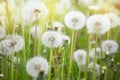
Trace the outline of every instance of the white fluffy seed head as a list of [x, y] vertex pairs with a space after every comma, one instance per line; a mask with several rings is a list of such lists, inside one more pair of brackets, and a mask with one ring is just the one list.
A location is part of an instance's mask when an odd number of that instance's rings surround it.
[[56, 2], [55, 8], [55, 12], [58, 14], [63, 14], [67, 11], [70, 10], [71, 6], [71, 1], [69, 0], [60, 0]]
[[94, 2], [94, 0], [78, 0], [80, 4], [87, 6], [92, 5]]
[[38, 17], [37, 18], [45, 18], [46, 17], [48, 13], [48, 9], [46, 7], [42, 2], [35, 0], [36, 1], [31, 0], [29, 1], [27, 1], [23, 8], [23, 13], [22, 14], [25, 21], [30, 21], [28, 20], [35, 21], [36, 20], [36, 14], [38, 14]]
[[[93, 72], [94, 68], [94, 62], [90, 62], [88, 66], [89, 71], [92, 72]], [[95, 69], [97, 73], [97, 75], [100, 75], [100, 65], [96, 63], [95, 68]]]
[[21, 61], [20, 57], [14, 57], [14, 63], [16, 64], [20, 64], [20, 59]]
[[22, 49], [24, 46], [24, 42], [23, 38], [19, 35], [15, 34], [11, 35], [8, 35], [6, 38], [6, 40], [9, 40], [9, 43], [8, 44], [11, 49], [15, 52], [17, 52], [21, 50], [22, 50]]
[[96, 50], [96, 51], [95, 53], [95, 48], [91, 49], [90, 54], [89, 53], [90, 58], [94, 59], [94, 54], [96, 53], [96, 57], [99, 58], [101, 57], [101, 48], [97, 47]]
[[117, 27], [119, 24], [119, 16], [117, 14], [113, 13], [108, 13], [104, 15], [107, 16], [110, 20], [112, 29], [114, 27]]
[[41, 40], [42, 42], [45, 47], [50, 47], [48, 48], [52, 47], [56, 48], [62, 45], [62, 35], [59, 33], [55, 31], [45, 31], [47, 32], [43, 33]]
[[73, 55], [75, 62], [79, 65], [77, 66], [81, 65], [85, 65], [86, 63], [86, 58], [87, 52], [85, 50], [79, 49], [80, 50], [76, 50], [74, 53], [74, 57]]
[[97, 34], [101, 35], [106, 33], [110, 28], [110, 24], [111, 26], [110, 21], [106, 16], [99, 14], [97, 14], [95, 15], [90, 16], [87, 20], [87, 25], [88, 33], [91, 34]]
[[62, 33], [64, 25], [60, 22], [56, 21], [54, 22], [53, 22], [52, 26], [55, 31]]
[[37, 30], [36, 31], [36, 26], [33, 26], [30, 31], [33, 38], [38, 38], [40, 35], [40, 28], [41, 27], [37, 26]]
[[112, 40], [106, 40], [104, 41], [103, 41], [101, 45], [103, 53], [104, 52], [109, 52], [109, 54], [116, 53], [118, 51], [118, 47], [119, 47], [116, 41]]
[[84, 14], [82, 12], [78, 11], [72, 11], [70, 12], [65, 16], [64, 21], [67, 27], [71, 29], [76, 30], [82, 29], [85, 25], [85, 22], [86, 18]]
[[4, 40], [0, 42], [0, 54], [6, 55], [10, 55], [12, 52], [12, 50], [9, 46], [10, 40]]
[[6, 35], [6, 31], [5, 27], [1, 26], [0, 27], [0, 39], [4, 38]]
[[39, 74], [42, 68], [43, 69], [44, 67], [44, 74], [45, 76], [48, 72], [49, 65], [48, 64], [47, 60], [44, 58], [40, 57], [36, 56], [38, 57], [35, 57], [29, 60], [26, 65], [26, 70], [27, 72], [31, 77], [36, 78]]
[[63, 46], [66, 42], [68, 46], [69, 45], [70, 45], [71, 40], [69, 36], [67, 35], [62, 35], [62, 40], [63, 38], [62, 43]]

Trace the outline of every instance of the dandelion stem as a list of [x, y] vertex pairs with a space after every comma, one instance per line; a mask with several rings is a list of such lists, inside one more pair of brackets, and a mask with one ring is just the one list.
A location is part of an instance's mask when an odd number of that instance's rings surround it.
[[107, 80], [107, 69], [106, 67], [105, 73], [104, 80]]
[[110, 36], [110, 29], [107, 33], [107, 40], [109, 40]]
[[80, 80], [81, 72], [81, 65], [79, 65], [79, 66], [78, 70], [79, 68], [78, 72], [78, 76], [77, 80]]
[[11, 61], [11, 80], [14, 80], [14, 51], [12, 49]]
[[72, 41], [71, 45], [71, 49], [70, 58], [69, 69], [68, 80], [70, 80], [71, 73], [72, 69], [72, 57], [74, 44], [74, 37], [75, 31], [73, 31], [72, 34], [72, 39], [71, 43]]
[[87, 59], [86, 66], [85, 73], [84, 74], [84, 78], [87, 80], [88, 69], [88, 65], [90, 60], [89, 53], [90, 55], [91, 45], [91, 41], [90, 43], [91, 39], [91, 35], [89, 33], [89, 35], [88, 39], [89, 37], [88, 42], [88, 52], [87, 57], [86, 61]]
[[61, 76], [61, 80], [64, 80], [64, 69], [65, 57], [64, 59], [65, 55], [65, 50], [64, 50], [63, 54], [62, 58], [63, 56], [62, 63], [62, 71]]
[[53, 49], [51, 47], [50, 52], [50, 56], [49, 60], [50, 68], [49, 73], [48, 80], [51, 80], [51, 76], [52, 64], [53, 53]]
[[98, 38], [96, 34], [95, 36], [95, 48], [94, 59], [94, 63], [93, 76], [93, 80], [96, 80], [96, 65], [97, 61], [96, 56], [97, 50], [96, 52], [97, 44], [97, 38]]
[[35, 32], [34, 45], [34, 56], [36, 55], [37, 47], [36, 49], [37, 43], [37, 28], [38, 20], [37, 22], [38, 13], [36, 13], [36, 21]]

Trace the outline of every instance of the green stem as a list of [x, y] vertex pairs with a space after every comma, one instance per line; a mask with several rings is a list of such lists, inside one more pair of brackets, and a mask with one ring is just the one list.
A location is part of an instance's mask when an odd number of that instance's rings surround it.
[[49, 62], [50, 67], [49, 72], [48, 80], [51, 80], [51, 76], [52, 64], [53, 53], [53, 49], [51, 47], [50, 51], [50, 55]]
[[96, 80], [96, 68], [97, 60], [96, 56], [97, 50], [96, 52], [97, 44], [97, 35], [95, 35], [95, 48], [94, 59], [94, 63], [93, 76], [93, 80]]
[[80, 80], [81, 72], [81, 65], [79, 65], [78, 77], [77, 80]]
[[37, 46], [36, 48], [37, 44], [37, 28], [38, 20], [37, 22], [38, 13], [36, 13], [36, 22], [35, 31], [34, 44], [34, 56], [36, 56]]
[[90, 61], [90, 57], [89, 56], [91, 48], [91, 44], [90, 39], [91, 41], [91, 35], [89, 33], [88, 45], [88, 52], [87, 57], [86, 61], [87, 60], [85, 69], [86, 68], [85, 70], [84, 77], [86, 80], [87, 80], [88, 69], [88, 65]]
[[107, 80], [107, 69], [106, 67], [105, 73], [104, 80]]
[[72, 57], [73, 53], [74, 41], [74, 37], [75, 31], [73, 31], [72, 34], [72, 39], [71, 43], [72, 41], [71, 45], [71, 49], [70, 58], [69, 69], [68, 80], [70, 80], [71, 73], [72, 69]]
[[65, 58], [65, 50], [64, 50], [63, 54], [62, 58], [63, 56], [62, 63], [62, 71], [61, 76], [61, 80], [64, 80], [64, 70]]
[[14, 51], [12, 51], [11, 58], [11, 80], [14, 80]]

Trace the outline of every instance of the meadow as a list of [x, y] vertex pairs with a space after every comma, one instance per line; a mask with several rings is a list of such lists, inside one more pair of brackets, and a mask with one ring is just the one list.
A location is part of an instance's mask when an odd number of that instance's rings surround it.
[[120, 80], [120, 0], [0, 0], [0, 80]]

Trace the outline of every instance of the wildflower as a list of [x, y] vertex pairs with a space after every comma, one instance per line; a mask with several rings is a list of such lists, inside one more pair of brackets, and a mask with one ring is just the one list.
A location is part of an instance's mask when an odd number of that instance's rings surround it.
[[60, 22], [56, 21], [52, 23], [54, 24], [52, 26], [54, 30], [61, 33], [63, 30], [64, 25]]
[[0, 27], [0, 39], [4, 38], [6, 36], [6, 32], [5, 27], [1, 26]]
[[55, 31], [46, 31], [42, 36], [41, 40], [44, 45], [45, 46], [50, 48], [51, 47], [57, 48], [58, 47], [62, 44], [62, 35], [59, 33]]
[[64, 45], [66, 42], [68, 46], [69, 44], [70, 46], [70, 41], [71, 41], [69, 36], [65, 35], [62, 35], [63, 40], [62, 44]]
[[[40, 35], [40, 28], [41, 27], [37, 26], [37, 32], [36, 30], [36, 26], [33, 26], [31, 29], [31, 33], [33, 38], [37, 37], [37, 39]], [[36, 35], [35, 36], [35, 34], [36, 34]]]
[[112, 40], [106, 40], [104, 41], [103, 41], [101, 45], [103, 53], [104, 52], [109, 52], [109, 54], [116, 53], [118, 49], [119, 46], [118, 45], [116, 41]]
[[80, 4], [87, 6], [92, 5], [94, 2], [94, 0], [78, 0]]
[[85, 50], [79, 49], [80, 50], [76, 50], [74, 53], [74, 58], [75, 62], [79, 65], [85, 65], [86, 63], [86, 58], [87, 52]]
[[[94, 62], [90, 62], [92, 63], [89, 63], [88, 68], [90, 72], [93, 72], [94, 68]], [[95, 68], [97, 75], [100, 75], [100, 66], [101, 65], [97, 64], [96, 63]]]
[[113, 13], [108, 13], [104, 15], [106, 16], [110, 19], [111, 23], [111, 27], [114, 28], [112, 27], [117, 27], [119, 24], [119, 16], [117, 14]]
[[106, 33], [110, 28], [110, 21], [106, 16], [99, 14], [95, 14], [97, 15], [90, 16], [87, 21], [87, 25], [88, 33], [91, 34], [97, 34], [101, 35]]
[[4, 40], [0, 42], [0, 54], [6, 55], [10, 55], [12, 52], [12, 50], [9, 45], [10, 41], [11, 40]]
[[12, 34], [14, 35], [9, 35], [5, 38], [10, 41], [8, 45], [9, 45], [9, 46], [14, 52], [18, 52], [18, 51], [22, 50], [22, 49], [24, 45], [24, 41], [22, 37], [16, 34]]
[[21, 61], [20, 57], [14, 57], [14, 64], [20, 64], [20, 59]]
[[65, 16], [64, 21], [67, 27], [74, 30], [78, 30], [83, 28], [85, 24], [86, 17], [85, 16], [82, 12], [78, 11], [72, 11], [70, 12]]
[[[35, 21], [36, 19], [37, 17], [37, 19], [40, 18], [45, 18], [47, 16], [48, 12], [48, 11], [45, 5], [41, 2], [36, 0], [36, 1], [31, 0], [27, 2], [26, 2], [25, 6], [23, 8], [23, 13], [22, 14], [25, 21], [30, 21], [28, 20]], [[38, 15], [36, 18], [36, 13]]]
[[[35, 57], [31, 59], [27, 62], [26, 66], [26, 70], [28, 74], [34, 78], [38, 78], [37, 77], [39, 74], [41, 70], [41, 68], [44, 73], [45, 76], [48, 72], [49, 65], [48, 64], [47, 60], [41, 57]], [[44, 69], [43, 70], [43, 68], [44, 68]]]
[[71, 6], [71, 1], [69, 0], [61, 0], [57, 2], [56, 3], [55, 8], [55, 12], [58, 14], [63, 14], [68, 10], [70, 10]]
[[96, 51], [95, 53], [95, 48], [91, 49], [90, 54], [89, 54], [92, 59], [94, 59], [94, 55], [96, 52], [96, 57], [99, 58], [101, 57], [101, 49], [98, 47], [97, 46]]

